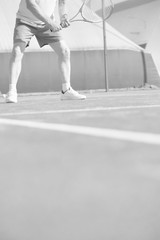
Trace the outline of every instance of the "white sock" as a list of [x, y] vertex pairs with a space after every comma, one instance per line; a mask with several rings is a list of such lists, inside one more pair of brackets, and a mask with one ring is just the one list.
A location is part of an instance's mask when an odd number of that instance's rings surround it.
[[62, 86], [62, 91], [65, 92], [70, 88], [70, 83], [63, 83]]
[[17, 92], [16, 84], [9, 84], [9, 91], [12, 91]]

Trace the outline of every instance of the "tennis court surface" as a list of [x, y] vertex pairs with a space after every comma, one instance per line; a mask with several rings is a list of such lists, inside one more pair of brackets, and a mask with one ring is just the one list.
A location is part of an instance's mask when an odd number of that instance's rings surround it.
[[59, 94], [52, 93], [20, 95], [18, 104], [5, 104], [3, 98], [0, 99], [0, 196], [0, 239], [5, 240], [123, 240], [160, 240], [160, 230], [159, 226], [160, 218], [160, 90], [144, 89], [145, 90], [111, 91], [107, 93], [102, 91], [92, 92], [85, 92], [88, 100], [82, 101], [60, 101]]

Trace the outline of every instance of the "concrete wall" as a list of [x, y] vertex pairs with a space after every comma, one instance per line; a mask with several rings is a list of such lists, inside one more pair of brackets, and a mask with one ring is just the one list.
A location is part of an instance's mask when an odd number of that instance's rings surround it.
[[[143, 60], [141, 53], [137, 51], [127, 50], [109, 50], [107, 60], [108, 58], [109, 84], [109, 88], [119, 88], [138, 87], [143, 85], [146, 80], [147, 82], [159, 86], [160, 81], [158, 73], [153, 62], [151, 55], [146, 53], [145, 55], [146, 65], [146, 73]], [[51, 52], [26, 52], [23, 61], [22, 70], [18, 86], [18, 91], [22, 93], [27, 92], [36, 92], [57, 91], [61, 90], [60, 76], [59, 76], [57, 56]], [[104, 59], [103, 51], [71, 51], [71, 67], [72, 65], [71, 82], [73, 87], [78, 90], [101, 89], [105, 89], [104, 68], [103, 58]], [[7, 91], [8, 85], [8, 72], [10, 53], [0, 53], [0, 90], [3, 94]]]

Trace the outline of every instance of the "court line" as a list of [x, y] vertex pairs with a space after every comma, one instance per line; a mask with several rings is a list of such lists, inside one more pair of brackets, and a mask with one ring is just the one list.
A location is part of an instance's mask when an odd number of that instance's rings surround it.
[[61, 132], [66, 133], [83, 135], [93, 137], [98, 137], [102, 138], [118, 140], [123, 141], [140, 143], [154, 145], [160, 145], [160, 134], [137, 132], [121, 130], [111, 129], [97, 128], [84, 126], [72, 125], [62, 124], [50, 123], [36, 122], [23, 120], [5, 119], [1, 118], [0, 120], [0, 124], [5, 125], [21, 127], [37, 129], [41, 130], [45, 130]]
[[61, 109], [55, 110], [37, 111], [25, 111], [19, 112], [5, 113], [1, 113], [0, 116], [10, 116], [27, 115], [45, 114], [61, 113], [65, 113], [82, 112], [99, 111], [104, 111], [121, 110], [134, 109], [151, 108], [160, 108], [160, 105], [140, 105], [138, 106], [129, 106], [111, 107], [99, 107], [91, 108], [73, 109]]

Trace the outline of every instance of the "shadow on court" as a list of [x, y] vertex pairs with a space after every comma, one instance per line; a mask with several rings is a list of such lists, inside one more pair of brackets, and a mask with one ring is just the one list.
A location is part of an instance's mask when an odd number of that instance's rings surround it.
[[160, 218], [160, 195], [159, 191], [160, 183], [160, 90], [142, 90], [141, 91], [99, 92], [86, 93], [87, 101], [59, 101], [59, 94], [46, 94], [20, 95], [18, 104], [4, 104], [2, 98], [0, 102], [0, 144], [1, 148], [0, 167], [0, 240], [28, 240], [32, 239], [39, 240], [104, 240], [108, 239], [119, 240], [156, 240], [160, 238], [159, 222]]

